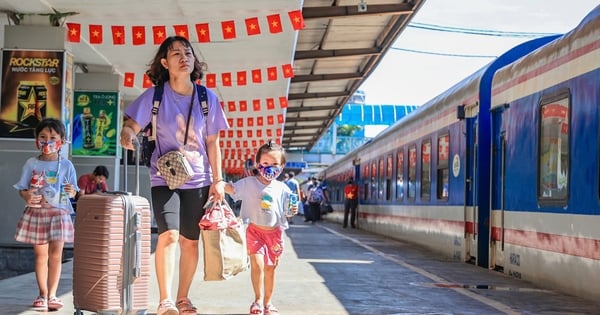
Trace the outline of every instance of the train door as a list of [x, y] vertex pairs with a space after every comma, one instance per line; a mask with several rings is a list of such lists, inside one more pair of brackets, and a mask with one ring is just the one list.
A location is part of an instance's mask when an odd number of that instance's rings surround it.
[[467, 262], [475, 264], [477, 255], [477, 244], [475, 224], [477, 216], [476, 195], [477, 185], [475, 176], [477, 168], [476, 162], [477, 142], [477, 122], [476, 118], [467, 118], [465, 121], [465, 134], [466, 150], [465, 163], [464, 208], [464, 225], [465, 259]]
[[502, 114], [505, 107], [501, 107], [492, 110], [492, 153], [490, 169], [491, 169], [491, 200], [490, 204], [491, 208], [490, 229], [490, 268], [494, 269], [501, 270], [504, 265], [504, 196], [505, 162], [505, 153], [506, 133], [502, 125]]

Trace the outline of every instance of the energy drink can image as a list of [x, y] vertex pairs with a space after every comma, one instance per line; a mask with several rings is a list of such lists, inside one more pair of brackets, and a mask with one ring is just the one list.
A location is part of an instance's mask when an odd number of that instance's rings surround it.
[[17, 92], [17, 116], [15, 120], [33, 129], [46, 115], [47, 89], [43, 81], [20, 81]]
[[91, 149], [95, 147], [93, 140], [93, 136], [92, 125], [94, 117], [91, 113], [91, 109], [89, 107], [85, 107], [83, 113], [81, 122], [82, 126], [83, 144], [83, 148], [87, 149]]

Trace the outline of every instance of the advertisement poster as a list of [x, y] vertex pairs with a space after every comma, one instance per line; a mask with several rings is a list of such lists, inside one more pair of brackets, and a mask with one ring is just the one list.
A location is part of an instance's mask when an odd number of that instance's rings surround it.
[[75, 105], [73, 109], [72, 148], [72, 156], [116, 156], [117, 152], [117, 127], [119, 107], [118, 98], [118, 92], [80, 91], [75, 91], [74, 94]]
[[46, 117], [61, 118], [63, 93], [63, 87], [64, 51], [3, 50], [2, 69], [2, 81], [0, 109], [0, 138], [34, 138], [34, 129], [41, 120]]

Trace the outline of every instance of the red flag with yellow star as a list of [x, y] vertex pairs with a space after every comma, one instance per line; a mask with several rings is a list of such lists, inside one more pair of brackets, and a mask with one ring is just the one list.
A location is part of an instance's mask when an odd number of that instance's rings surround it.
[[111, 26], [113, 42], [114, 45], [124, 45], [125, 43], [125, 31], [124, 26]]
[[68, 41], [71, 42], [79, 43], [80, 42], [80, 38], [81, 24], [77, 23], [65, 23], [67, 24], [68, 32]]
[[153, 43], [156, 45], [160, 45], [166, 38], [166, 27], [163, 25], [159, 26], [154, 26], [152, 27], [153, 33]]
[[210, 40], [209, 23], [199, 23], [195, 25], [196, 30], [198, 39], [198, 42], [210, 42]]
[[89, 38], [90, 44], [101, 44], [103, 41], [103, 30], [102, 25], [94, 25], [90, 24], [89, 27]]

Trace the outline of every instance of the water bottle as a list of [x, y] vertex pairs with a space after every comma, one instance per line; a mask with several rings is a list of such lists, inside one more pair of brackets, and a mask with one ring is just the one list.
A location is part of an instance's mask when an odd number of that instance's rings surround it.
[[294, 207], [298, 208], [299, 198], [298, 194], [294, 193], [291, 193], [289, 196], [289, 203], [286, 216], [290, 217], [295, 215], [294, 214], [292, 211], [293, 206]]

